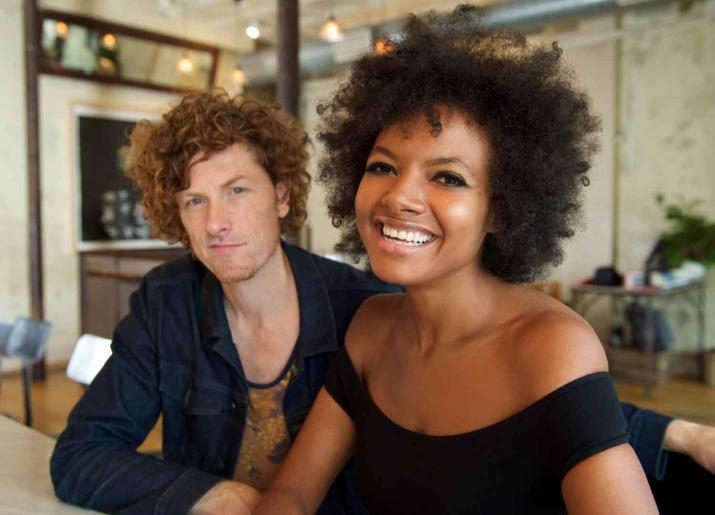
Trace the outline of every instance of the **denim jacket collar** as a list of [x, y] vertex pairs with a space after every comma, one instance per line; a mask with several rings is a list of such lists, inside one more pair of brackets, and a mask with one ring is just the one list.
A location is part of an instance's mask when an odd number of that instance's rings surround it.
[[[206, 270], [201, 287], [201, 302], [200, 311], [201, 339], [205, 344], [226, 336], [230, 337], [230, 331], [224, 308], [223, 299], [223, 291], [220, 283], [216, 277], [207, 269]], [[200, 266], [205, 268], [202, 263], [199, 262]]]
[[300, 330], [297, 348], [300, 356], [304, 358], [327, 352], [336, 352], [338, 346], [336, 329], [330, 300], [324, 279], [310, 254], [298, 247], [283, 243], [283, 249], [288, 257], [294, 274], [298, 294], [300, 315]]
[[[323, 277], [309, 254], [298, 247], [282, 242], [282, 248], [289, 260], [295, 279], [299, 302], [300, 320], [300, 330], [297, 346], [297, 353], [300, 362], [304, 358], [326, 352], [336, 352], [338, 343], [329, 296]], [[230, 329], [225, 315], [223, 293], [220, 282], [213, 274], [206, 270], [201, 289], [201, 337], [205, 344], [224, 337], [230, 337]]]

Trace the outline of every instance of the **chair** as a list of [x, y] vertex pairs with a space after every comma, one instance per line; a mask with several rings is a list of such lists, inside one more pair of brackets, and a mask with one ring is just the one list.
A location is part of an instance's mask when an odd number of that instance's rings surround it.
[[91, 334], [83, 334], [78, 340], [67, 367], [67, 376], [72, 379], [84, 385], [89, 385], [111, 355], [111, 340]]
[[16, 319], [13, 324], [0, 323], [0, 360], [4, 357], [20, 359], [23, 371], [23, 388], [25, 415], [25, 425], [32, 426], [31, 377], [31, 371], [32, 365], [41, 359], [44, 354], [51, 324], [45, 321], [21, 317]]

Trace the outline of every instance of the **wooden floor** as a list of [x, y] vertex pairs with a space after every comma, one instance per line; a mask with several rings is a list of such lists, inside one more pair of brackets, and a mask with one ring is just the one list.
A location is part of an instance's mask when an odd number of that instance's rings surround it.
[[[673, 380], [664, 385], [652, 388], [650, 399], [644, 398], [644, 387], [639, 385], [617, 383], [617, 389], [621, 400], [671, 415], [709, 424], [715, 426], [715, 388], [695, 381]], [[83, 387], [77, 383], [68, 379], [63, 370], [50, 371], [46, 382], [33, 384], [34, 428], [51, 436], [57, 436], [64, 428], [69, 411], [83, 393]], [[4, 413], [19, 420], [23, 418], [22, 388], [20, 375], [13, 375], [4, 378], [0, 387], [0, 413]], [[150, 434], [140, 449], [147, 451], [158, 451], [161, 446], [160, 423]]]

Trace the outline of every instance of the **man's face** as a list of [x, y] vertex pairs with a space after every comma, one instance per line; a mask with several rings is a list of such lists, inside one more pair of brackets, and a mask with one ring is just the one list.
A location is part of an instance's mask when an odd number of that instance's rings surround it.
[[252, 151], [245, 144], [237, 143], [202, 161], [201, 153], [195, 157], [189, 165], [189, 186], [175, 195], [182, 223], [187, 233], [195, 256], [223, 283], [247, 280], [257, 274], [268, 260], [278, 255], [280, 232], [280, 220], [289, 213], [289, 197], [286, 186], [281, 182], [274, 185], [265, 169], [256, 161]]

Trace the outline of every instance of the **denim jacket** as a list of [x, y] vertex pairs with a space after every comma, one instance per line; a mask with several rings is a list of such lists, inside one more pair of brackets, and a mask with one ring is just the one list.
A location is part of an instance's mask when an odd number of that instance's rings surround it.
[[[220, 283], [200, 262], [188, 256], [153, 269], [130, 298], [130, 314], [116, 327], [112, 343], [113, 354], [69, 416], [67, 427], [59, 438], [51, 460], [51, 474], [57, 496], [64, 501], [111, 513], [183, 514], [216, 483], [233, 476], [246, 419], [248, 385], [226, 320]], [[297, 285], [300, 313], [300, 330], [294, 354], [293, 378], [287, 388], [283, 408], [290, 439], [294, 439], [324, 381], [326, 369], [359, 305], [372, 294], [399, 290], [394, 286], [382, 283], [351, 267], [315, 256], [294, 246], [284, 245]], [[654, 462], [660, 461], [660, 444], [665, 423], [654, 414], [629, 406], [623, 406], [628, 420], [638, 420], [631, 438], [647, 447], [638, 455]], [[356, 492], [349, 465], [334, 482], [318, 514], [366, 514]], [[163, 460], [135, 451], [162, 414], [163, 418]]]

